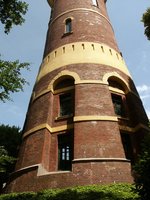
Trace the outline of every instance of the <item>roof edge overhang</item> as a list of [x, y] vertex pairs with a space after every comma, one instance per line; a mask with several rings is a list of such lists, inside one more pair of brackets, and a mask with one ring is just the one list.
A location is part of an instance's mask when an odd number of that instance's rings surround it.
[[47, 0], [47, 1], [51, 8], [52, 6], [53, 8], [54, 1], [55, 0]]

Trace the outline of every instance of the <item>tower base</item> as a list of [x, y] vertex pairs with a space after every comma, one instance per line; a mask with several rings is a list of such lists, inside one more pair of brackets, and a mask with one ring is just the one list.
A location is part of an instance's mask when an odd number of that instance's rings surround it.
[[40, 164], [25, 168], [21, 170], [17, 171], [12, 175], [11, 179], [6, 188], [6, 192], [16, 192], [35, 191], [39, 191], [44, 189], [57, 188], [64, 188], [76, 186], [81, 185], [103, 184], [116, 183], [133, 183], [133, 178], [131, 175], [131, 166], [129, 161], [125, 160], [113, 160], [107, 159], [109, 160], [97, 160], [90, 162], [86, 160], [82, 161], [74, 161], [73, 167], [72, 171], [67, 171], [49, 172], [45, 171]]

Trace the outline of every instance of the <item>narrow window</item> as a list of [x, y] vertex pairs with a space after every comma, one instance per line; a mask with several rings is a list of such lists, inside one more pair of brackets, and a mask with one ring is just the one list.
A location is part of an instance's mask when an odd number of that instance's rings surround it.
[[63, 134], [58, 136], [58, 170], [71, 170], [72, 166], [70, 165], [72, 165], [73, 155], [73, 138], [71, 133], [67, 134]]
[[75, 50], [75, 46], [73, 44], [72, 46], [73, 52]]
[[67, 93], [63, 94], [59, 96], [60, 102], [60, 116], [65, 116], [73, 114], [73, 101], [72, 94], [70, 93]]
[[124, 108], [122, 98], [120, 95], [112, 94], [112, 100], [114, 107], [114, 108], [116, 115], [123, 116], [125, 116]]
[[97, 0], [92, 0], [92, 3], [93, 5], [98, 7], [98, 3]]
[[66, 24], [66, 31], [65, 29], [66, 33], [70, 33], [72, 30], [72, 22], [71, 18], [68, 18], [66, 21], [65, 26]]
[[109, 49], [110, 54], [112, 55], [112, 51], [113, 50]]
[[104, 54], [104, 48], [105, 47], [101, 46], [101, 49]]
[[121, 133], [121, 138], [124, 150], [126, 158], [132, 160], [133, 160], [133, 154], [131, 142], [130, 135], [126, 133]]

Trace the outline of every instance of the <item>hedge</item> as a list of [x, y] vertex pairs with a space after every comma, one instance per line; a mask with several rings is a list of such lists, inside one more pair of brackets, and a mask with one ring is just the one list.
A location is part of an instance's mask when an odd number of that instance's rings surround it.
[[54, 189], [44, 190], [40, 192], [34, 193], [34, 192], [14, 193], [7, 194], [3, 195], [0, 196], [0, 200], [140, 200], [139, 196], [138, 195], [135, 191], [135, 189], [133, 185], [129, 184], [113, 184], [109, 185], [101, 185], [83, 186], [70, 188], [64, 189]]

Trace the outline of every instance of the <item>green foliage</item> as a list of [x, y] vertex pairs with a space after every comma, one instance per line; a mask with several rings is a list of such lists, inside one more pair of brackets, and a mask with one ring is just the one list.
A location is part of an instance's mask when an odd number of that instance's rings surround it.
[[143, 24], [144, 23], [145, 30], [145, 34], [147, 37], [149, 41], [150, 39], [150, 9], [149, 7], [143, 15], [142, 20]]
[[6, 125], [2, 124], [1, 126], [0, 124], [0, 146], [3, 146], [6, 150], [7, 151], [9, 156], [12, 156], [16, 158], [18, 154], [18, 146], [20, 145], [22, 136], [22, 132], [21, 132], [19, 127]]
[[24, 69], [29, 69], [29, 63], [19, 63], [19, 61], [18, 60], [14, 62], [6, 61], [0, 59], [0, 100], [4, 102], [7, 100], [10, 100], [10, 93], [18, 92], [23, 90], [23, 86], [28, 82], [21, 76], [21, 70]]
[[0, 146], [0, 173], [5, 173], [6, 171], [7, 166], [14, 163], [15, 160], [16, 159], [10, 156], [8, 156], [8, 151], [7, 153], [6, 148], [5, 150], [3, 146]]
[[8, 155], [8, 153], [4, 147], [2, 146], [0, 146], [0, 192], [3, 187], [3, 183], [5, 183], [8, 177], [9, 166], [12, 166], [14, 164], [15, 160], [16, 159]]
[[26, 193], [14, 194], [16, 193], [6, 195], [2, 195], [0, 196], [0, 200], [139, 200], [139, 196], [134, 192], [134, 188], [132, 185], [128, 184], [113, 184], [109, 185], [101, 185], [83, 186], [65, 189], [46, 190], [36, 193], [29, 193], [31, 192]]
[[28, 8], [28, 4], [25, 2], [20, 1], [16, 0], [0, 0], [0, 20], [3, 25], [4, 23], [4, 32], [8, 34], [13, 25], [20, 25], [25, 21], [23, 17], [26, 13]]
[[27, 192], [25, 193], [13, 193], [6, 195], [0, 195], [0, 200], [36, 200], [35, 196], [36, 198], [36, 193], [32, 192]]
[[[2, 60], [0, 54], [0, 100], [4, 102], [7, 100], [10, 100], [10, 93], [18, 92], [23, 90], [23, 86], [27, 83], [25, 79], [21, 77], [21, 70], [24, 69], [29, 69], [29, 63], [21, 63], [17, 60], [13, 62], [7, 61]], [[0, 22], [5, 25], [4, 26], [4, 31], [7, 35], [9, 33], [13, 25], [21, 25], [25, 20], [22, 16], [26, 14], [28, 8], [28, 4], [25, 2], [18, 0], [0, 0]]]
[[2, 188], [4, 183], [7, 182], [9, 175], [14, 169], [15, 162], [18, 154], [18, 148], [21, 142], [21, 135], [20, 128], [15, 126], [11, 127], [7, 125], [0, 125], [0, 191]]
[[137, 192], [140, 194], [142, 200], [146, 200], [150, 199], [150, 135], [147, 135], [145, 138], [143, 143], [142, 144], [142, 151], [139, 157], [139, 159], [134, 168], [135, 171], [137, 175], [135, 179], [136, 187]]

